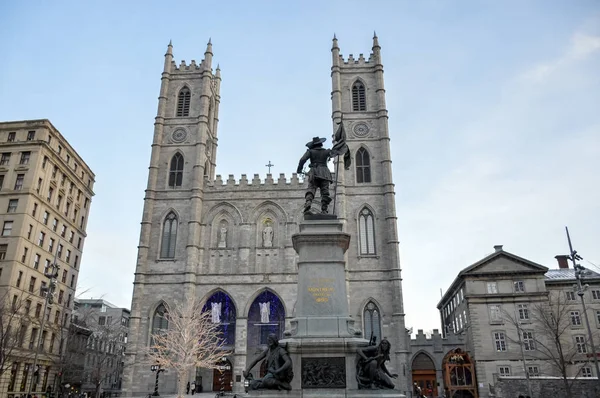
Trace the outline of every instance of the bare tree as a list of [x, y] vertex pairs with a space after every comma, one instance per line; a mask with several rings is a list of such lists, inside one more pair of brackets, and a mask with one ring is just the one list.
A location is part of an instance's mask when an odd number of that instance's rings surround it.
[[177, 391], [178, 397], [183, 397], [189, 370], [196, 367], [212, 369], [216, 368], [220, 360], [229, 353], [223, 350], [224, 341], [219, 330], [219, 324], [212, 322], [211, 313], [207, 311], [203, 312], [200, 304], [195, 298], [182, 303], [176, 303], [174, 307], [168, 309], [166, 316], [168, 327], [158, 333], [152, 335], [152, 341], [146, 352], [148, 362], [164, 368], [174, 369], [178, 378]]
[[[575, 341], [571, 332], [573, 321], [571, 311], [580, 309], [574, 309], [572, 304], [567, 301], [562, 290], [549, 293], [547, 301], [533, 304], [530, 308], [518, 310], [527, 311], [526, 315], [521, 313], [511, 314], [504, 312], [504, 319], [515, 327], [517, 331], [517, 338], [507, 337], [514, 343], [519, 343], [524, 363], [526, 358], [543, 362], [552, 369], [552, 375], [558, 374], [562, 378], [568, 398], [572, 397], [572, 384], [580, 373], [582, 368], [589, 360], [586, 355], [588, 348], [588, 335], [583, 336], [583, 341]], [[525, 327], [524, 318], [532, 320], [529, 328]], [[570, 371], [574, 372], [573, 377], [569, 378]]]
[[30, 356], [30, 352], [22, 350], [26, 331], [29, 320], [29, 306], [31, 302], [27, 296], [6, 290], [0, 297], [0, 380], [15, 357], [23, 358]]

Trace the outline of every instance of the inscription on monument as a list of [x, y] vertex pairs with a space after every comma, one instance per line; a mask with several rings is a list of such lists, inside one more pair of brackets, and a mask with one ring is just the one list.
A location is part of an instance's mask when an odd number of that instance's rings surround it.
[[330, 297], [335, 291], [334, 284], [336, 279], [330, 278], [309, 278], [309, 284], [307, 288], [308, 291], [313, 297], [317, 303], [323, 303], [328, 302]]
[[346, 388], [346, 376], [345, 357], [317, 358], [310, 357], [306, 358], [303, 357], [301, 361], [302, 365], [302, 388]]

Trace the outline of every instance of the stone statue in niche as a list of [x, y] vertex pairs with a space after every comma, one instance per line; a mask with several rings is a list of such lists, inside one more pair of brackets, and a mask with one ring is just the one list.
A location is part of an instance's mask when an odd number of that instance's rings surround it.
[[273, 245], [274, 229], [273, 231], [271, 219], [265, 222], [265, 226], [262, 233], [263, 243], [263, 247], [272, 247]]
[[227, 247], [227, 234], [228, 232], [227, 227], [227, 223], [223, 222], [220, 226], [219, 235], [218, 246], [219, 248], [223, 248]]
[[212, 323], [221, 323], [221, 313], [222, 303], [212, 302], [211, 305], [211, 311]]
[[261, 323], [269, 323], [270, 309], [270, 302], [265, 302], [263, 303], [259, 303], [261, 319]]
[[[278, 337], [274, 334], [269, 334], [267, 341], [269, 347], [253, 360], [250, 363], [244, 371], [243, 376], [250, 382], [249, 386], [251, 390], [271, 389], [274, 390], [291, 390], [290, 383], [293, 377], [292, 362], [287, 352], [284, 348], [279, 346]], [[266, 361], [267, 372], [263, 378], [255, 380], [250, 372], [255, 365], [264, 359]]]
[[398, 374], [391, 374], [385, 366], [385, 362], [390, 360], [391, 345], [387, 339], [382, 339], [378, 346], [371, 345], [367, 347], [358, 349], [357, 376], [358, 385], [359, 389], [394, 389], [394, 385], [390, 378], [397, 378]]

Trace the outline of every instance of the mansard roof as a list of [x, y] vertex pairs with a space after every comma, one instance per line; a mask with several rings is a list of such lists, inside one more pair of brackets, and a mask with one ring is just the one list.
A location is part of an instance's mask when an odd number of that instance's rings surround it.
[[[545, 283], [555, 283], [572, 282], [576, 281], [575, 270], [571, 268], [561, 268], [559, 269], [552, 269], [547, 271], [545, 275]], [[600, 281], [600, 274], [587, 268], [582, 276], [582, 282], [585, 283], [585, 280], [589, 280]]]

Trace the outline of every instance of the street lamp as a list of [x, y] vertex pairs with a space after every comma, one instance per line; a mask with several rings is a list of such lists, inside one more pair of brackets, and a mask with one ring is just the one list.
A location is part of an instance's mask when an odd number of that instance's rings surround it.
[[49, 268], [45, 270], [44, 275], [50, 280], [49, 286], [45, 288], [40, 286], [40, 292], [45, 295], [44, 308], [42, 314], [42, 318], [35, 348], [35, 352], [31, 375], [31, 381], [29, 385], [27, 396], [31, 396], [34, 383], [37, 384], [37, 377], [40, 373], [35, 369], [39, 369], [38, 360], [40, 343], [43, 335], [46, 318], [46, 313], [48, 306], [54, 304], [54, 295], [57, 284], [57, 280], [59, 273], [60, 267], [56, 262], [56, 258]]
[[159, 376], [160, 372], [166, 371], [159, 365], [151, 365], [151, 370], [152, 372], [156, 372], [155, 385], [153, 396], [160, 396], [158, 392]]

